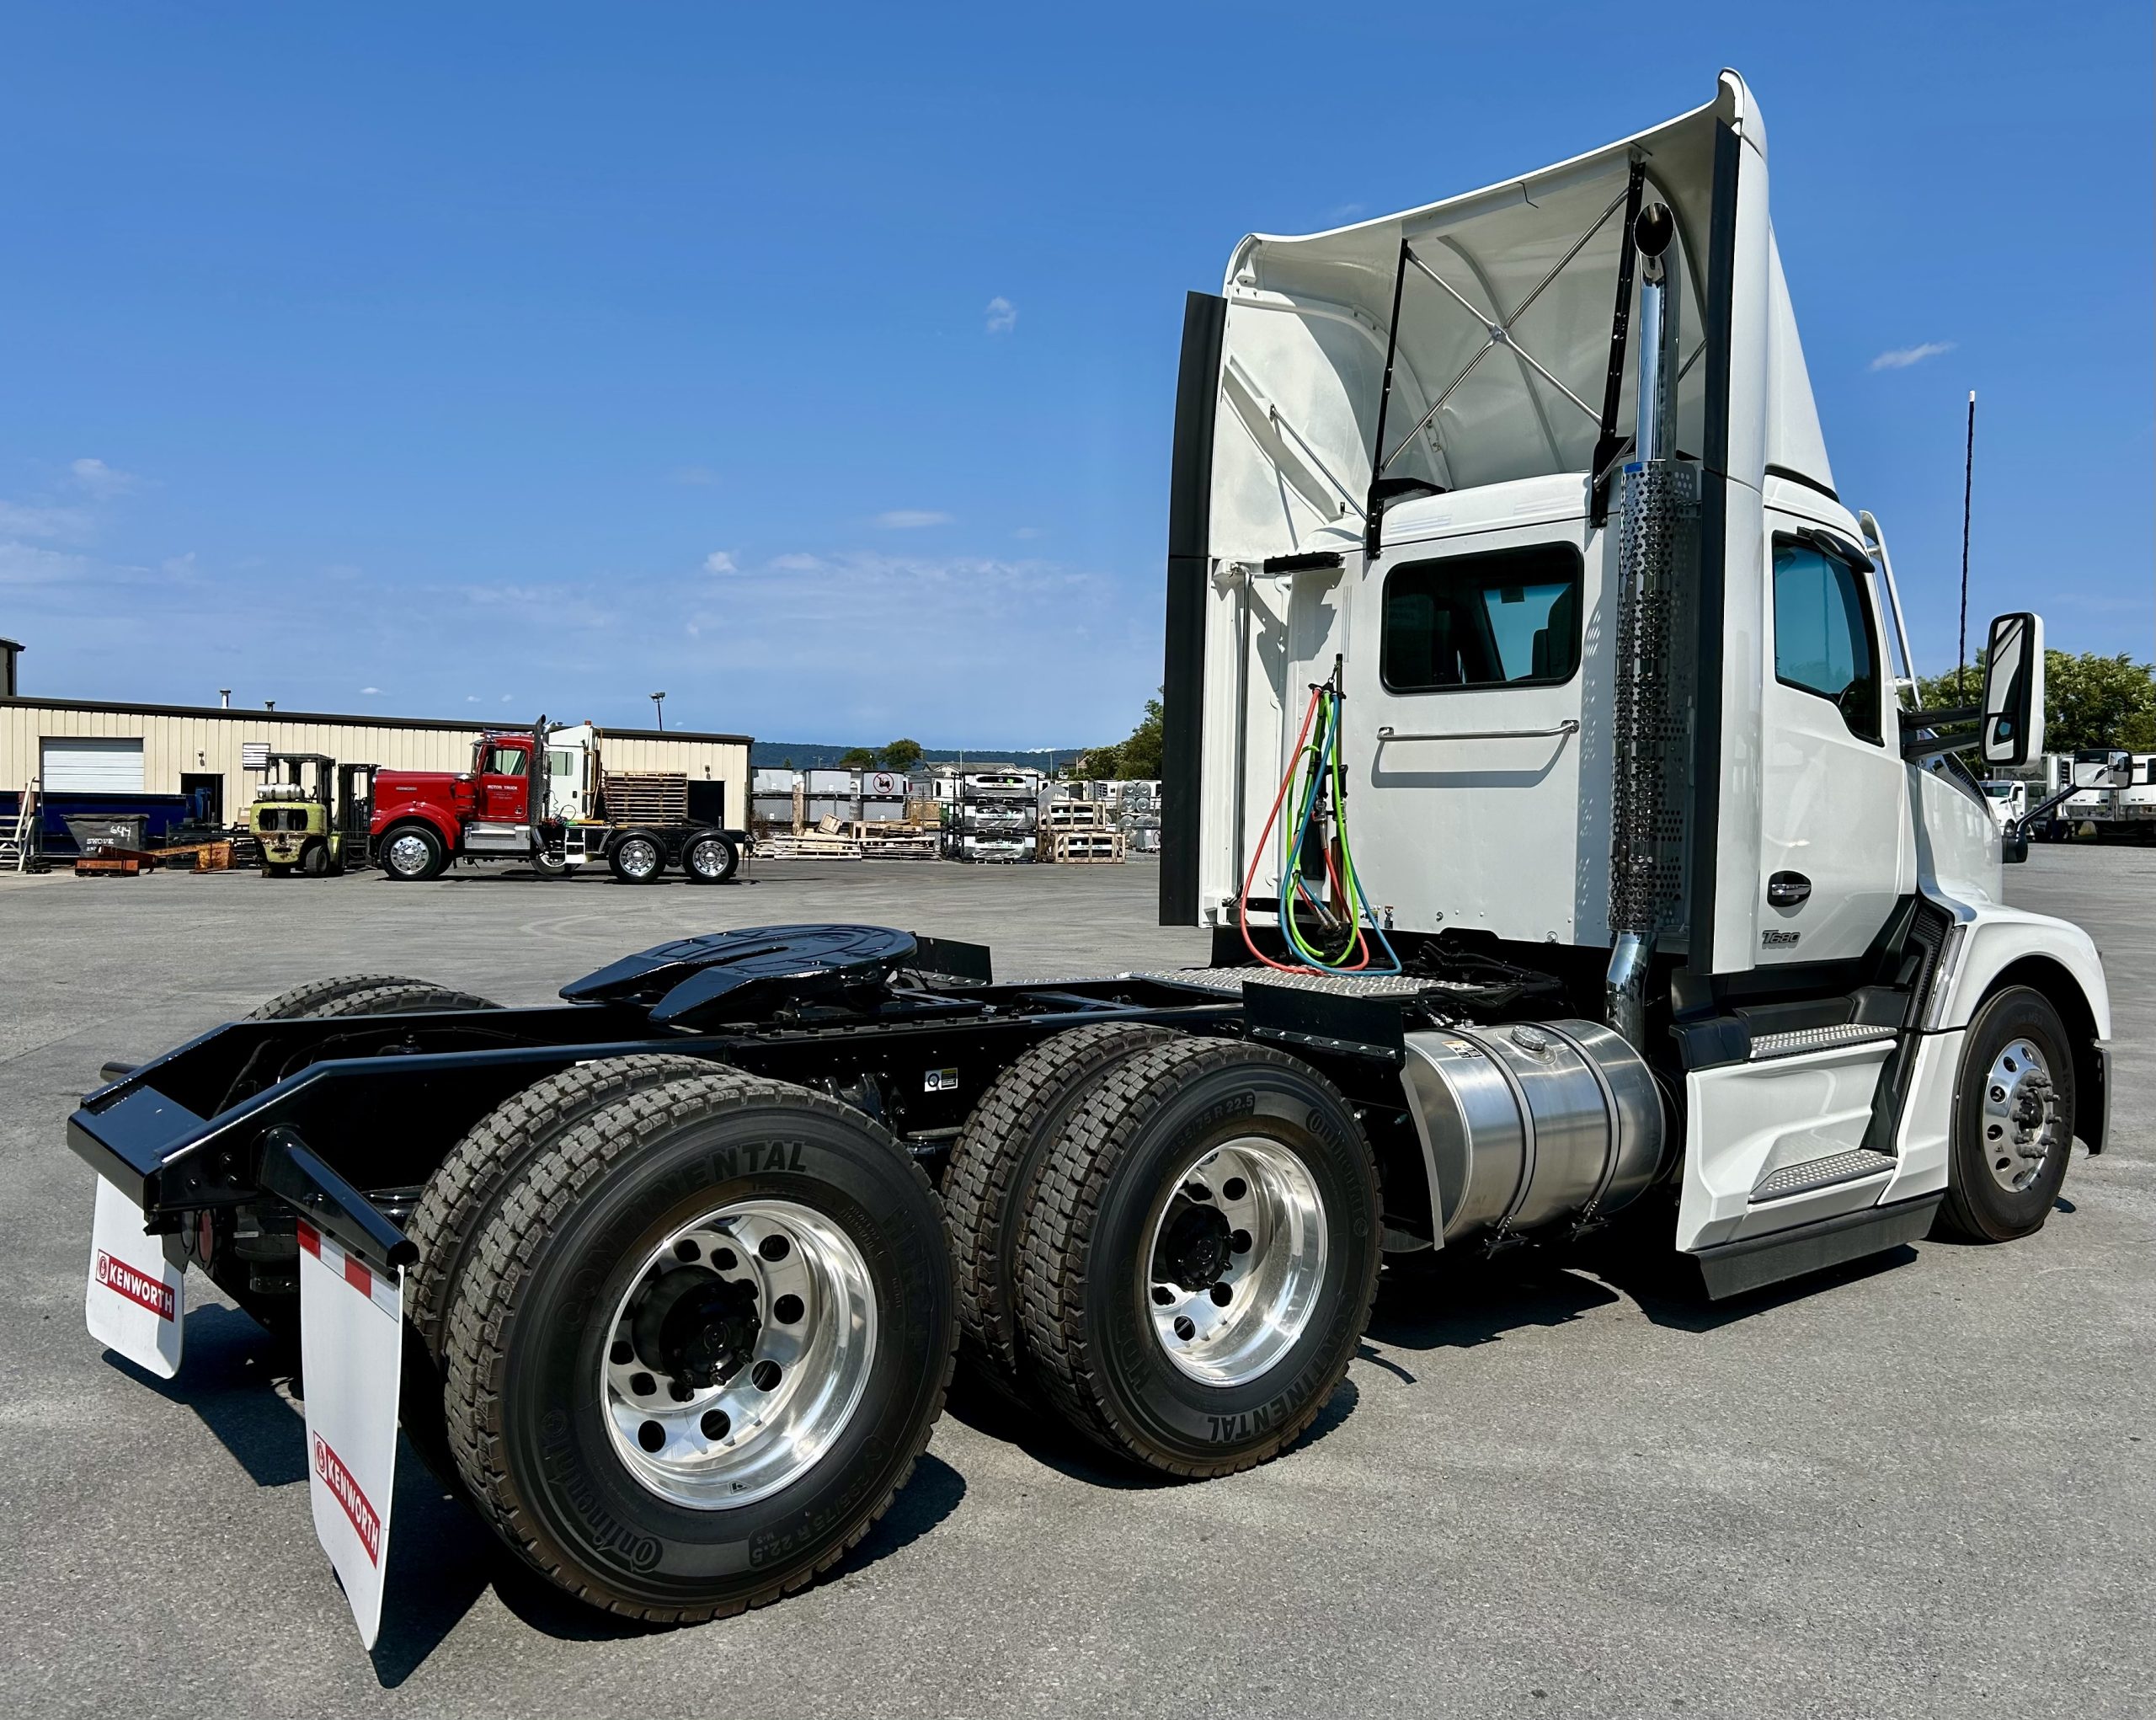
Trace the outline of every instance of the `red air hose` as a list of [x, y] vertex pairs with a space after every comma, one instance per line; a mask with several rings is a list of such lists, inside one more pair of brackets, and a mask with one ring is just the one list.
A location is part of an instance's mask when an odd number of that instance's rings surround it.
[[1278, 971], [1312, 975], [1318, 970], [1301, 964], [1276, 961], [1260, 950], [1251, 937], [1247, 924], [1247, 900], [1280, 811], [1291, 786], [1325, 689], [1321, 686], [1314, 688], [1296, 742], [1289, 752], [1289, 764], [1253, 852], [1251, 861], [1235, 904], [1238, 928], [1247, 949], [1262, 965]]

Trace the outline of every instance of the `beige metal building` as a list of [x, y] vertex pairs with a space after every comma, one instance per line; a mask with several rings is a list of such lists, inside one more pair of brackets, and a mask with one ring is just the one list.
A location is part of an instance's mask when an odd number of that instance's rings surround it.
[[[324, 754], [346, 763], [371, 763], [382, 768], [458, 772], [472, 768], [474, 744], [483, 734], [515, 727], [446, 720], [0, 696], [0, 795], [12, 796], [35, 778], [45, 793], [176, 794], [209, 790], [214, 821], [232, 822], [243, 815], [262, 779], [260, 759], [270, 751]], [[749, 736], [697, 732], [604, 729], [600, 732], [608, 769], [680, 772], [696, 780], [723, 782], [726, 822], [742, 825], [749, 808]]]

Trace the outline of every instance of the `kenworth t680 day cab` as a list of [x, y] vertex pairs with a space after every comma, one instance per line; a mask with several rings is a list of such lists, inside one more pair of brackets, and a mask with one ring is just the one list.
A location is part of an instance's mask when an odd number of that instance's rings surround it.
[[723, 827], [723, 784], [649, 773], [627, 775], [603, 769], [601, 732], [590, 724], [551, 729], [543, 718], [532, 729], [485, 734], [475, 744], [472, 770], [464, 773], [385, 770], [376, 775], [371, 848], [392, 880], [435, 879], [456, 860], [522, 861], [543, 878], [563, 878], [590, 863], [604, 862], [621, 883], [650, 884], [674, 865], [692, 883], [723, 883], [734, 876], [747, 836], [744, 831]]
[[1996, 622], [1981, 706], [1917, 710], [1882, 535], [1838, 499], [1769, 222], [1764, 128], [1744, 83], [1726, 73], [1709, 105], [1628, 141], [1480, 193], [1310, 238], [1246, 240], [1220, 294], [1192, 298], [1179, 390], [1169, 563], [1163, 918], [1214, 929], [1206, 969], [997, 985], [985, 949], [866, 927], [784, 927], [684, 938], [568, 985], [560, 1007], [506, 1010], [439, 986], [374, 975], [320, 982], [108, 1082], [70, 1119], [70, 1141], [99, 1173], [88, 1320], [99, 1338], [158, 1373], [178, 1369], [189, 1265], [302, 1344], [315, 1523], [370, 1639], [378, 1621], [397, 1424], [522, 1558], [594, 1605], [660, 1619], [699, 1619], [777, 1597], [835, 1562], [886, 1507], [930, 1434], [955, 1354], [1012, 1397], [1160, 1476], [1214, 1477], [1278, 1455], [1342, 1379], [1385, 1262], [1609, 1238], [1697, 1258], [1708, 1295], [1727, 1295], [1941, 1231], [2003, 1242], [2046, 1221], [2076, 1137], [2103, 1146], [2109, 1002], [2089, 938], [1999, 900], [2021, 834], [1995, 825], [1958, 750], [2012, 768], [2041, 745], [2041, 628], [2027, 614]]

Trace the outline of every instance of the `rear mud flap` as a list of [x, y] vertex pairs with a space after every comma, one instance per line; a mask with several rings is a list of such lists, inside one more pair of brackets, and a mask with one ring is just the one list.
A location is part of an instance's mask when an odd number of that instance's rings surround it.
[[162, 1379], [172, 1379], [178, 1373], [183, 1355], [185, 1268], [174, 1239], [146, 1236], [144, 1212], [121, 1190], [100, 1176], [97, 1180], [85, 1320], [90, 1335], [130, 1361]]
[[401, 1274], [376, 1272], [304, 1221], [299, 1225], [302, 1347], [311, 1507], [317, 1536], [342, 1583], [363, 1643], [371, 1650], [377, 1639], [382, 1608], [396, 1462], [403, 1332]]

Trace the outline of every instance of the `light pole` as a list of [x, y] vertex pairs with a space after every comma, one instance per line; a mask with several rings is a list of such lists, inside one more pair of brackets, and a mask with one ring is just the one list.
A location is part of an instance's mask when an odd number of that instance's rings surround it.
[[654, 703], [657, 718], [657, 726], [662, 732], [664, 729], [663, 711], [663, 702], [666, 695], [664, 691], [653, 692], [649, 697]]

